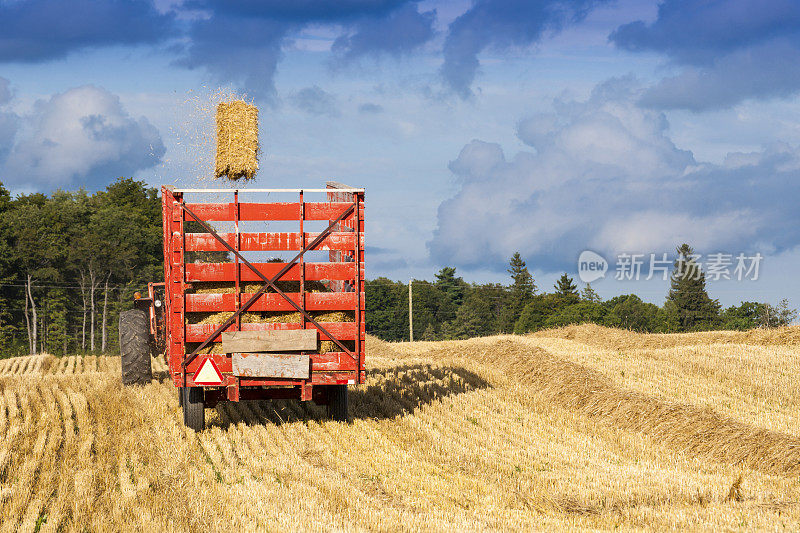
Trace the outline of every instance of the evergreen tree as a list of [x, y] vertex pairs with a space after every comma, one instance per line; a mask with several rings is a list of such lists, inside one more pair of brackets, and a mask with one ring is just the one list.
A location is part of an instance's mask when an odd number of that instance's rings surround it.
[[506, 271], [510, 274], [513, 281], [511, 288], [513, 292], [526, 299], [530, 299], [536, 291], [536, 286], [533, 277], [528, 270], [525, 262], [521, 257], [520, 252], [515, 252], [509, 262], [510, 268]]
[[436, 332], [433, 323], [429, 323], [424, 332], [423, 333], [421, 340], [426, 341], [436, 341]]
[[588, 282], [582, 291], [580, 296], [582, 300], [589, 302], [597, 303], [601, 303], [602, 299], [591, 286]]
[[455, 307], [458, 307], [462, 304], [468, 284], [460, 277], [455, 277], [456, 268], [452, 267], [443, 267], [436, 275], [436, 286], [446, 294]]
[[554, 286], [557, 295], [572, 297], [570, 296], [578, 297], [577, 286], [574, 282], [573, 278], [570, 278], [565, 272], [559, 279]]
[[529, 272], [525, 262], [521, 257], [519, 252], [515, 252], [508, 263], [510, 267], [507, 271], [511, 275], [512, 283], [506, 297], [500, 317], [500, 330], [504, 332], [511, 332], [522, 311], [531, 300], [536, 290], [536, 286], [533, 277]]
[[678, 257], [674, 263], [670, 289], [667, 300], [674, 304], [678, 315], [679, 327], [681, 331], [695, 331], [711, 329], [719, 323], [719, 302], [710, 298], [706, 289], [705, 275], [696, 261], [693, 249], [686, 243], [677, 248]]

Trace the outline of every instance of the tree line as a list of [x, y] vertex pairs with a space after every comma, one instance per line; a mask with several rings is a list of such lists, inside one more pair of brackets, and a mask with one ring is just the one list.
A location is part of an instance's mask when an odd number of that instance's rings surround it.
[[[622, 295], [603, 301], [588, 283], [579, 291], [575, 281], [565, 273], [557, 281], [551, 291], [540, 291], [520, 254], [516, 252], [509, 261], [510, 284], [471, 284], [456, 276], [456, 268], [444, 267], [435, 276], [435, 281], [414, 280], [412, 284], [413, 298], [413, 328], [416, 340], [439, 340], [460, 339], [502, 333], [524, 333], [561, 326], [588, 323], [652, 333], [690, 332], [719, 329], [744, 330], [760, 327], [776, 327], [789, 325], [798, 315], [785, 298], [777, 305], [759, 302], [746, 302], [723, 309], [707, 292], [705, 274], [695, 260], [690, 245], [684, 244], [678, 248], [670, 280], [670, 288], [662, 307], [646, 302], [634, 294]], [[392, 341], [409, 340], [408, 284], [381, 277], [366, 282], [366, 331], [383, 339]]]
[[145, 287], [147, 282], [163, 278], [161, 202], [157, 191], [143, 182], [122, 177], [103, 190], [90, 194], [84, 190], [71, 192], [58, 190], [48, 196], [40, 193], [19, 195], [13, 198], [0, 182], [0, 355], [5, 356], [46, 351], [54, 354], [114, 352], [118, 350], [117, 319], [120, 311], [130, 308], [134, 292]]
[[[47, 351], [54, 354], [79, 353], [114, 353], [118, 351], [117, 321], [120, 312], [131, 307], [134, 291], [145, 289], [148, 282], [163, 280], [161, 201], [157, 190], [131, 178], [120, 178], [105, 189], [91, 194], [83, 190], [12, 196], [0, 182], [0, 357]], [[433, 281], [414, 280], [413, 290], [415, 338], [428, 340], [458, 339], [502, 333], [524, 333], [552, 327], [589, 322], [644, 332], [672, 332], [781, 326], [790, 323], [797, 316], [785, 299], [776, 306], [750, 301], [723, 310], [706, 292], [704, 272], [692, 259], [692, 249], [683, 244], [673, 268], [670, 290], [662, 307], [647, 303], [631, 293], [603, 301], [589, 285], [580, 290], [566, 273], [549, 292], [540, 290], [518, 252], [509, 260], [510, 283], [467, 284], [451, 266], [440, 269]], [[365, 282], [367, 331], [387, 340], [408, 340], [408, 285], [382, 277]], [[186, 259], [222, 262], [230, 260], [224, 252], [208, 252]]]

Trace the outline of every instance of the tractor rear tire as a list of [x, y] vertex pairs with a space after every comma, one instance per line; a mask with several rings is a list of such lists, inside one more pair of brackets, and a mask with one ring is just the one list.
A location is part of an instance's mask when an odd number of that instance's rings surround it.
[[119, 335], [122, 375], [122, 381], [124, 385], [149, 384], [152, 379], [151, 356], [151, 347], [148, 316], [144, 310], [138, 309], [132, 309], [121, 313], [119, 319]]
[[348, 396], [348, 389], [347, 385], [327, 385], [328, 401], [328, 414], [330, 419], [343, 422], [347, 422], [349, 413]]
[[183, 412], [184, 421], [185, 425], [196, 432], [202, 431], [205, 427], [205, 414], [204, 393], [202, 387], [184, 387], [180, 389], [182, 393], [182, 399], [181, 403]]

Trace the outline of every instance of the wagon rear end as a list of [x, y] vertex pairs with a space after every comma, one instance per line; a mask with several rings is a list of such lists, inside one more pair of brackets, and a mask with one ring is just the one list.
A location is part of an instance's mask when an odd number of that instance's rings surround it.
[[328, 405], [333, 418], [347, 418], [347, 385], [364, 382], [364, 191], [329, 182], [326, 189], [284, 190], [162, 189], [164, 232], [164, 319], [166, 326], [166, 356], [172, 381], [180, 388], [185, 421], [196, 430], [204, 427], [203, 409], [222, 401], [277, 398], [291, 398]]

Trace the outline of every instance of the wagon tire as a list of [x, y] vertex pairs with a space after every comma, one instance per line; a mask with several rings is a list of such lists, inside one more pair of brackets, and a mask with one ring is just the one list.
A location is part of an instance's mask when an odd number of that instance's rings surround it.
[[185, 425], [196, 432], [202, 431], [205, 426], [205, 411], [204, 396], [202, 387], [184, 387], [180, 389], [182, 393], [182, 398], [181, 403], [183, 412], [183, 416]]
[[347, 422], [349, 413], [348, 390], [347, 385], [328, 385], [328, 414], [330, 419], [343, 422]]
[[150, 383], [152, 379], [151, 356], [151, 347], [148, 317], [144, 310], [132, 309], [121, 313], [119, 319], [119, 333], [122, 379], [123, 385], [142, 385]]

